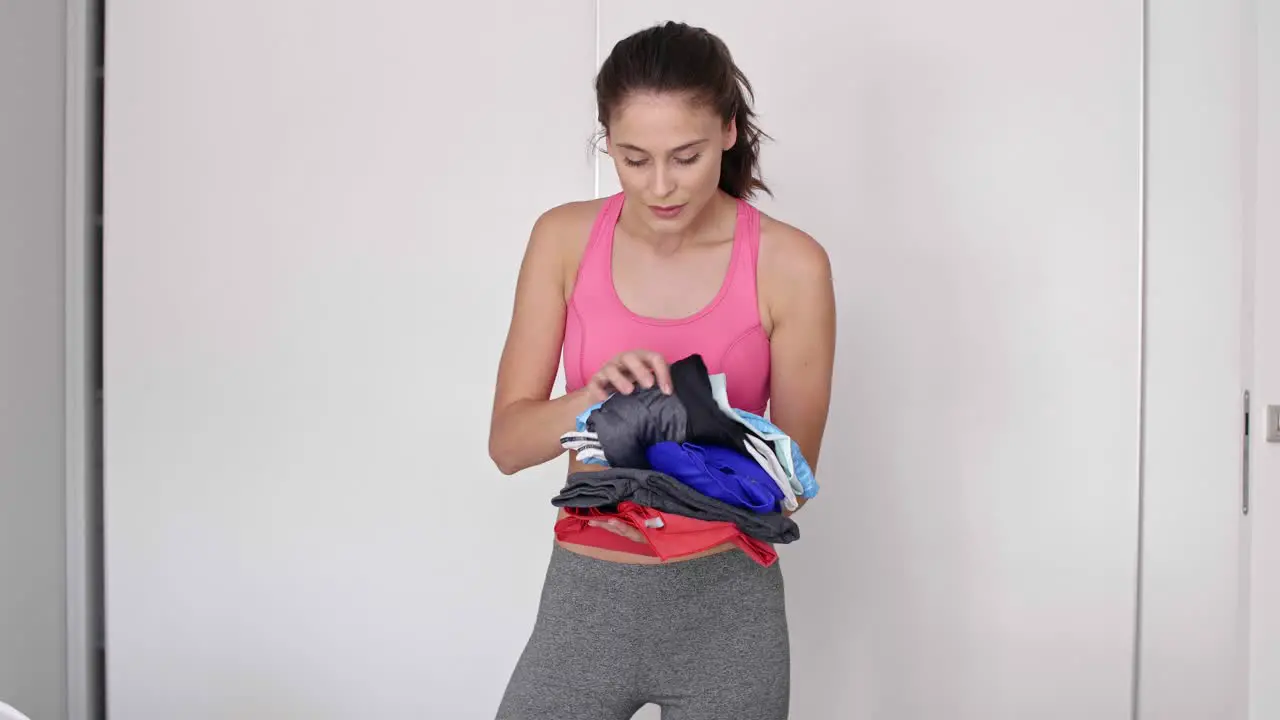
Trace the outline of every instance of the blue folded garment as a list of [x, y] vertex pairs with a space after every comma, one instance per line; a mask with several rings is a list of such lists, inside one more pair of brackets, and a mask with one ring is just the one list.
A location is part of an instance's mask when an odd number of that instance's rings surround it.
[[778, 512], [784, 494], [776, 482], [755, 460], [732, 449], [716, 446], [703, 446], [691, 443], [659, 442], [646, 449], [646, 458], [653, 469], [671, 476], [704, 495], [738, 507], [760, 513]]

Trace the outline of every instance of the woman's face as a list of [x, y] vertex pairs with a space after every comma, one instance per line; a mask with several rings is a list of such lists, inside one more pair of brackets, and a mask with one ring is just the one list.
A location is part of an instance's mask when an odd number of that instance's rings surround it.
[[657, 233], [675, 233], [687, 228], [716, 194], [719, 182], [722, 154], [736, 143], [736, 125], [731, 121], [726, 128], [711, 108], [692, 105], [684, 95], [672, 93], [643, 93], [630, 96], [613, 114], [607, 134], [607, 149], [614, 162], [627, 202], [636, 206], [636, 217], [645, 221]]

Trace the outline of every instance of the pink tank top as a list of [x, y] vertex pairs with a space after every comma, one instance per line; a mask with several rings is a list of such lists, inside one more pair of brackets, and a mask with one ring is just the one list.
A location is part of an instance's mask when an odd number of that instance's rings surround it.
[[708, 305], [692, 315], [679, 319], [650, 318], [632, 313], [619, 298], [613, 282], [612, 263], [614, 231], [625, 200], [621, 193], [607, 198], [596, 220], [579, 266], [566, 317], [563, 354], [567, 391], [576, 390], [609, 359], [626, 350], [645, 349], [661, 353], [670, 363], [694, 353], [701, 354], [710, 374], [724, 373], [730, 405], [763, 416], [770, 395], [770, 343], [760, 320], [756, 275], [760, 235], [759, 210], [740, 198], [729, 267], [718, 294]]

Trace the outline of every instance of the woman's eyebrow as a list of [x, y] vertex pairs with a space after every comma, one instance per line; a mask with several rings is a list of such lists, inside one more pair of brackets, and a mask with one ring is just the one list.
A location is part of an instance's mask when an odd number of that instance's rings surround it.
[[[691, 149], [698, 145], [708, 142], [707, 137], [682, 144], [670, 151], [676, 153]], [[618, 143], [617, 146], [621, 148], [647, 154], [651, 154], [647, 150], [628, 143]]]

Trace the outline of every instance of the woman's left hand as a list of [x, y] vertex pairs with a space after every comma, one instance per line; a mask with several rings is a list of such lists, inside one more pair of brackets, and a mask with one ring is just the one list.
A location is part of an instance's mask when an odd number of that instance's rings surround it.
[[632, 526], [617, 519], [610, 519], [606, 520], [592, 520], [588, 523], [590, 526], [602, 528], [638, 543], [643, 544], [647, 543], [645, 536], [638, 530]]

